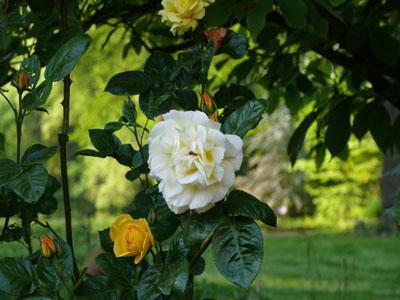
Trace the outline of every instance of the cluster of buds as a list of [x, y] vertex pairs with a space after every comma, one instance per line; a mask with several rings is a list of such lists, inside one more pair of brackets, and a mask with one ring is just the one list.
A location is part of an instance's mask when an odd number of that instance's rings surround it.
[[53, 240], [51, 239], [46, 235], [41, 238], [41, 241], [42, 255], [45, 257], [49, 258], [53, 255], [51, 254], [55, 254], [57, 250], [56, 251], [56, 246]]
[[217, 111], [217, 108], [211, 96], [208, 92], [204, 92], [201, 99], [201, 106], [200, 106], [202, 111], [206, 112], [206, 113], [212, 121], [219, 122]]

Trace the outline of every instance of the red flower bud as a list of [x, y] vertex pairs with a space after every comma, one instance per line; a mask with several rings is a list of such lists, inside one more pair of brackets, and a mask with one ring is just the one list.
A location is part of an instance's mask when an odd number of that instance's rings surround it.
[[18, 82], [17, 84], [18, 90], [22, 91], [27, 89], [29, 84], [29, 82], [28, 75], [24, 72], [20, 72], [18, 76]]
[[204, 92], [202, 96], [202, 105], [208, 112], [214, 111], [214, 104], [213, 100], [211, 96], [208, 92]]
[[221, 46], [227, 33], [227, 29], [223, 28], [213, 28], [204, 32], [204, 34], [206, 37], [208, 41], [212, 41], [214, 42], [216, 46], [216, 50], [218, 50]]

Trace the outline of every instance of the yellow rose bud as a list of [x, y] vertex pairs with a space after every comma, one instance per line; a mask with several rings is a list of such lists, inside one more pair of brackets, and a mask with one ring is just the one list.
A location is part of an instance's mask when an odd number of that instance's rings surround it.
[[127, 257], [131, 256], [135, 257], [134, 264], [138, 264], [144, 257], [149, 250], [154, 244], [154, 240], [146, 219], [142, 218], [138, 219], [133, 219], [129, 214], [123, 214], [116, 219], [110, 230], [110, 237], [113, 242], [114, 240], [114, 253], [116, 257]]
[[53, 241], [46, 235], [44, 236], [43, 236], [41, 240], [41, 244], [42, 252], [43, 256], [48, 258], [54, 253], [56, 253], [56, 247]]
[[28, 76], [25, 72], [21, 72], [18, 76], [18, 90], [22, 91], [27, 89], [28, 87]]

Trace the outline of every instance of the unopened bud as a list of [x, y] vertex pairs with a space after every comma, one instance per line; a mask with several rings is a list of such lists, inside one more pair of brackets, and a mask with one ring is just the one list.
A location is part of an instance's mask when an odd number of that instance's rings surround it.
[[51, 239], [46, 235], [44, 236], [43, 236], [41, 240], [41, 244], [42, 252], [43, 256], [48, 258], [51, 257], [52, 254], [56, 253], [56, 248], [55, 244], [52, 239]]
[[23, 72], [20, 72], [18, 76], [18, 80], [17, 87], [19, 91], [23, 91], [27, 89], [29, 84], [29, 81], [27, 73]]
[[204, 92], [202, 96], [202, 104], [205, 109], [209, 112], [215, 111], [214, 110], [214, 105], [213, 100], [211, 96], [208, 92]]
[[209, 119], [215, 122], [216, 122], [220, 123], [219, 122], [218, 116], [216, 112], [212, 113], [209, 117]]
[[227, 29], [223, 28], [213, 28], [204, 32], [204, 34], [206, 37], [208, 41], [212, 41], [215, 43], [216, 49], [217, 50], [220, 48], [227, 34]]

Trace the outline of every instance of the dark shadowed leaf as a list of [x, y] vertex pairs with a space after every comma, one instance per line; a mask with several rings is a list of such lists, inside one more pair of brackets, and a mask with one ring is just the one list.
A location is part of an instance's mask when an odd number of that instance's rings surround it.
[[375, 55], [378, 59], [380, 61], [385, 64], [390, 65], [394, 65], [399, 58], [400, 54], [400, 47], [399, 42], [392, 37], [386, 30], [377, 27], [369, 28], [369, 39], [372, 50]]
[[261, 266], [263, 255], [263, 240], [261, 232], [256, 223], [251, 219], [240, 217], [229, 217], [224, 223], [219, 226], [214, 235], [212, 241], [212, 250], [215, 264], [220, 272], [228, 279], [242, 288], [248, 288], [257, 275]]
[[124, 258], [118, 258], [112, 253], [100, 253], [96, 258], [96, 263], [99, 267], [103, 273], [105, 275], [115, 284], [123, 288], [128, 288], [132, 285], [133, 267], [134, 265], [132, 257]]
[[244, 105], [232, 113], [225, 121], [222, 126], [222, 131], [227, 134], [234, 134], [239, 136], [243, 138], [249, 131], [257, 126], [261, 119], [265, 108], [264, 104], [260, 101], [256, 100], [253, 100], [248, 102]]
[[86, 299], [107, 300], [119, 300], [121, 296], [121, 289], [113, 285], [110, 279], [103, 275], [99, 275], [101, 276], [92, 277], [82, 282], [82, 283], [75, 292], [78, 299]]
[[246, 37], [243, 35], [229, 30], [226, 37], [225, 38], [220, 49], [219, 48], [219, 52], [228, 54], [231, 58], [237, 59], [241, 58], [246, 54], [248, 47], [248, 43]]
[[253, 38], [256, 39], [258, 35], [265, 25], [266, 21], [266, 16], [272, 9], [273, 0], [265, 0], [263, 1], [258, 1], [250, 11], [247, 16], [246, 21], [247, 19], [247, 27], [249, 30]]
[[161, 291], [160, 291], [155, 283], [157, 282], [160, 275], [159, 267], [155, 265], [145, 271], [143, 275], [141, 277], [139, 284], [137, 288], [137, 295], [139, 300], [154, 300], [159, 299], [162, 295]]
[[351, 113], [351, 101], [344, 100], [334, 108], [332, 112], [328, 121], [328, 127], [325, 136], [325, 144], [327, 148], [333, 156], [339, 155], [345, 148], [350, 137], [351, 133], [350, 117]]
[[22, 102], [22, 107], [27, 110], [35, 110], [39, 108], [46, 103], [51, 92], [52, 88], [52, 82], [47, 80], [43, 82], [38, 86], [25, 96]]
[[114, 244], [110, 237], [109, 232], [110, 232], [110, 228], [106, 228], [106, 229], [99, 231], [98, 231], [100, 242], [101, 248], [105, 251], [113, 253], [113, 248]]
[[23, 169], [18, 164], [11, 160], [7, 159], [1, 159], [0, 162], [0, 187], [9, 183], [10, 182], [17, 176], [23, 172]]
[[288, 145], [287, 152], [291, 161], [292, 165], [294, 165], [302, 148], [303, 148], [304, 140], [307, 132], [312, 123], [314, 122], [317, 117], [319, 113], [314, 111], [314, 112], [310, 113], [300, 124], [296, 129], [292, 135], [289, 141]]
[[120, 145], [120, 142], [118, 138], [112, 133], [108, 132], [107, 130], [97, 129], [90, 129], [89, 132], [90, 139], [94, 147], [100, 152], [107, 155], [110, 155], [117, 151]]
[[51, 59], [47, 65], [46, 69], [45, 74], [46, 79], [52, 81], [59, 81], [66, 77], [72, 71], [82, 55], [84, 54], [89, 46], [91, 41], [90, 37], [86, 35], [83, 35], [72, 38], [60, 47], [55, 54]]
[[118, 73], [111, 78], [107, 84], [105, 91], [109, 92], [115, 95], [134, 95], [143, 93], [147, 91], [151, 86], [151, 82], [147, 76], [143, 72], [137, 71], [128, 71], [126, 72]]
[[38, 284], [34, 268], [29, 261], [21, 258], [2, 258], [0, 261], [0, 290], [15, 297], [20, 298], [24, 298], [23, 296], [27, 295], [35, 291]]
[[287, 24], [291, 27], [298, 29], [305, 29], [307, 24], [307, 7], [303, 0], [295, 0], [297, 1], [289, 0], [278, 0], [278, 3], [281, 10], [284, 18]]
[[36, 144], [29, 147], [22, 156], [21, 163], [26, 166], [28, 165], [40, 163], [46, 161], [52, 157], [57, 151], [57, 146], [49, 147], [40, 144]]
[[88, 156], [104, 158], [107, 156], [106, 154], [99, 152], [95, 150], [89, 149], [83, 149], [85, 150], [80, 150], [75, 153], [75, 156]]
[[33, 165], [13, 180], [10, 185], [11, 189], [18, 195], [23, 198], [26, 202], [30, 203], [37, 202], [44, 192], [48, 181], [48, 174], [46, 169], [41, 165]]
[[215, 27], [223, 25], [228, 21], [230, 17], [233, 12], [234, 6], [231, 0], [219, 0], [217, 1], [216, 1], [207, 8], [206, 13], [207, 23], [207, 27]]
[[259, 220], [269, 226], [276, 227], [277, 221], [275, 213], [273, 211], [267, 204], [260, 201], [252, 195], [240, 190], [234, 190], [229, 194], [225, 205], [228, 211], [232, 215], [237, 216], [241, 216]]

